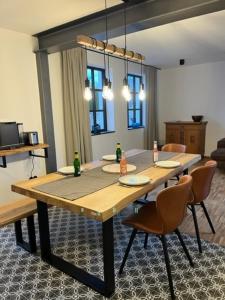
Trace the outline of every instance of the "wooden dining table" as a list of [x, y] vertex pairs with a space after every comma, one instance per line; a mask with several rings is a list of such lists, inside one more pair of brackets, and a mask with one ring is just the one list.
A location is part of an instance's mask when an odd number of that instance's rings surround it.
[[[152, 166], [137, 174], [148, 176], [151, 180], [148, 184], [141, 186], [137, 186], [127, 187], [117, 183], [112, 184], [95, 192], [89, 194], [73, 201], [64, 198], [39, 191], [35, 189], [35, 187], [61, 179], [66, 176], [59, 173], [52, 173], [35, 179], [23, 181], [12, 185], [12, 191], [32, 198], [37, 199], [37, 208], [39, 225], [41, 257], [46, 262], [65, 273], [98, 292], [106, 297], [110, 297], [115, 291], [114, 253], [113, 217], [125, 208], [147, 193], [153, 190], [170, 179], [174, 176], [181, 173], [189, 168], [201, 159], [200, 155], [194, 154], [174, 153], [173, 157], [170, 159], [181, 163], [180, 167], [169, 169]], [[68, 262], [62, 258], [52, 253], [50, 241], [50, 235], [48, 213], [48, 209], [51, 205], [65, 209], [77, 214], [93, 219], [102, 223], [103, 259], [104, 281], [96, 276], [89, 273], [85, 270]], [[84, 169], [88, 170], [102, 166], [110, 162], [99, 160], [83, 165]], [[126, 152], [127, 157], [137, 155], [145, 150], [133, 149]]]

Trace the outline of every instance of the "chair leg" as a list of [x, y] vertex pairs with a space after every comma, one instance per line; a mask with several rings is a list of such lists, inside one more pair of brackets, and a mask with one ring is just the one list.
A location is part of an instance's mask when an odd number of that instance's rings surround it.
[[199, 230], [198, 225], [197, 218], [196, 214], [195, 207], [194, 205], [191, 205], [191, 209], [193, 217], [194, 224], [196, 233], [196, 236], [198, 244], [199, 252], [202, 253], [202, 248], [201, 243]]
[[148, 233], [145, 234], [144, 248], [147, 249], [148, 239]]
[[164, 184], [164, 188], [167, 188], [168, 186], [168, 182], [165, 182]]
[[146, 200], [148, 196], [148, 193], [147, 193], [144, 198], [144, 200]]
[[135, 237], [137, 233], [137, 230], [135, 229], [133, 229], [128, 245], [126, 250], [125, 253], [122, 263], [119, 270], [119, 274], [122, 274], [123, 270], [125, 264], [130, 251], [130, 249], [133, 243]]
[[166, 237], [163, 235], [162, 234], [161, 238], [164, 254], [166, 266], [168, 278], [170, 290], [172, 300], [173, 299], [175, 299], [175, 295], [173, 285], [172, 276], [171, 272], [170, 263], [167, 247]]
[[181, 234], [179, 230], [177, 229], [176, 228], [175, 232], [179, 240], [181, 245], [182, 245], [184, 251], [188, 259], [191, 266], [194, 267], [194, 264], [187, 248], [184, 242]]
[[176, 175], [177, 181], [181, 180], [180, 179], [179, 175]]
[[215, 233], [215, 231], [212, 223], [207, 210], [203, 202], [200, 203], [200, 204], [202, 207], [204, 211], [205, 215], [207, 219], [211, 229], [214, 235]]

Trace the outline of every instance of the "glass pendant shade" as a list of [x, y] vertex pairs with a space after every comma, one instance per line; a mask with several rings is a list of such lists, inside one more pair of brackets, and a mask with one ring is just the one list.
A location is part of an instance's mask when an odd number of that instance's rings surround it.
[[104, 80], [104, 83], [102, 95], [104, 99], [108, 99], [109, 89], [108, 83], [108, 79], [106, 77]]
[[145, 100], [146, 96], [145, 89], [144, 88], [144, 84], [142, 83], [141, 82], [139, 94], [139, 98], [141, 101]]
[[112, 84], [110, 80], [109, 79], [108, 86], [108, 96], [107, 100], [112, 101], [114, 99], [114, 95], [112, 89]]
[[128, 84], [127, 78], [124, 78], [122, 92], [122, 94], [126, 101], [129, 102], [131, 99], [131, 95], [130, 90]]
[[90, 82], [87, 78], [85, 81], [84, 99], [87, 101], [93, 100], [92, 99], [92, 92], [90, 88]]

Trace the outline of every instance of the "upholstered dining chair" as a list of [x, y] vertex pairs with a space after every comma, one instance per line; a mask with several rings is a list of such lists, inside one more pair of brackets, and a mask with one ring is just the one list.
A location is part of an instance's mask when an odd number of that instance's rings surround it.
[[120, 267], [119, 274], [122, 274], [125, 264], [135, 237], [137, 233], [143, 232], [147, 235], [150, 233], [155, 234], [161, 240], [163, 248], [166, 267], [172, 300], [175, 296], [170, 266], [170, 262], [167, 247], [167, 242], [166, 235], [170, 233], [175, 232], [182, 246], [191, 266], [194, 266], [192, 260], [179, 231], [178, 227], [182, 222], [186, 212], [188, 202], [192, 196], [191, 190], [192, 180], [191, 176], [186, 175], [181, 177], [177, 185], [163, 190], [159, 193], [155, 202], [151, 202], [141, 207], [138, 213], [130, 216], [123, 221], [123, 224], [132, 227], [133, 229], [122, 263]]
[[[187, 153], [186, 152], [186, 145], [181, 144], [169, 143], [170, 144], [165, 144], [161, 149], [161, 151], [168, 152]], [[168, 185], [168, 182], [165, 182], [165, 189]], [[179, 180], [179, 175], [176, 175], [176, 179]]]
[[186, 152], [186, 145], [180, 144], [171, 143], [169, 144], [165, 144], [161, 149], [161, 151], [169, 152], [173, 152], [184, 153]]
[[189, 201], [188, 206], [192, 212], [193, 218], [196, 234], [196, 236], [198, 244], [199, 252], [202, 253], [202, 249], [199, 230], [196, 213], [195, 207], [196, 205], [200, 205], [202, 207], [210, 227], [213, 233], [215, 234], [215, 231], [212, 223], [206, 208], [203, 201], [207, 198], [210, 192], [211, 185], [213, 177], [215, 173], [217, 162], [212, 160], [211, 160], [207, 162], [206, 162], [204, 166], [201, 166], [194, 169], [190, 174], [192, 177], [193, 181], [192, 185], [193, 197], [193, 201]]
[[[186, 152], [186, 145], [180, 144], [171, 143], [169, 144], [165, 144], [161, 149], [161, 151], [167, 152], [171, 152], [184, 153]], [[135, 202], [138, 204], [146, 204], [148, 201], [147, 202], [148, 192], [143, 199], [140, 199]], [[172, 178], [171, 180], [175, 179], [179, 180], [179, 175], [176, 175], [176, 178]], [[164, 185], [166, 189], [168, 186], [168, 182], [164, 182], [166, 183]]]

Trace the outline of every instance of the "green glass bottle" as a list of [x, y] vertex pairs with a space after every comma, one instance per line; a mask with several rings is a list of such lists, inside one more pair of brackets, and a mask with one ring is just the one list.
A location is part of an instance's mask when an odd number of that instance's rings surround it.
[[120, 143], [117, 143], [116, 148], [116, 162], [119, 163], [121, 159], [122, 152]]
[[78, 152], [75, 152], [74, 161], [73, 163], [74, 167], [74, 177], [77, 177], [81, 175], [80, 168], [80, 161]]

